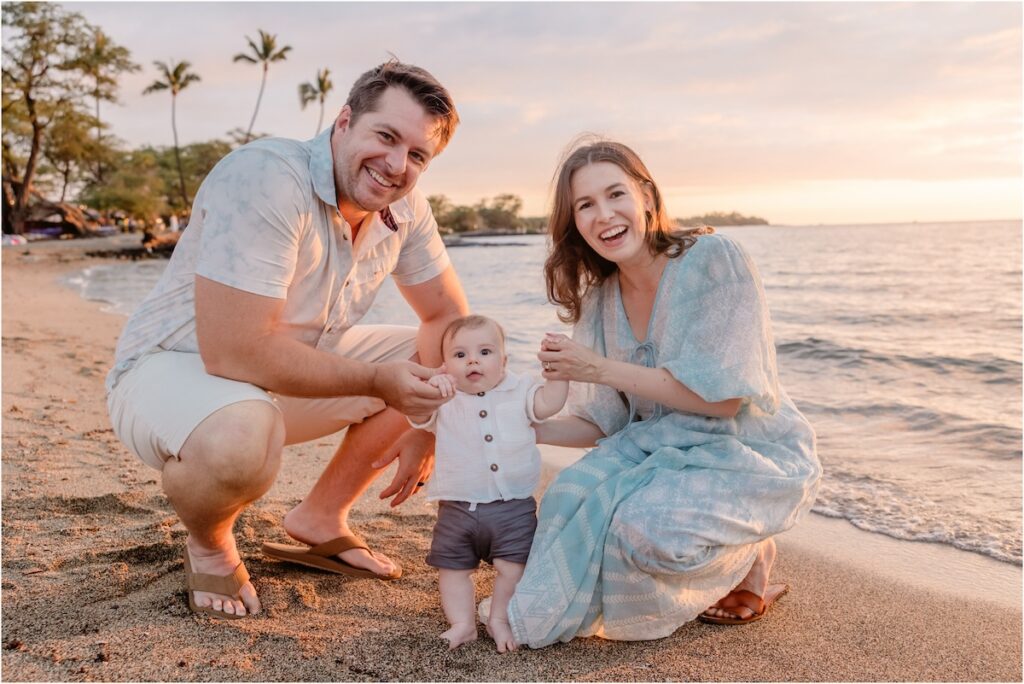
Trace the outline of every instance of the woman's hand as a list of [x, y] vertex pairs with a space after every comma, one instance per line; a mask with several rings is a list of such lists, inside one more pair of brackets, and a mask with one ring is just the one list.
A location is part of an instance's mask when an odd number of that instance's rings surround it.
[[575, 342], [563, 334], [547, 333], [541, 342], [541, 350], [537, 358], [542, 362], [543, 376], [546, 380], [560, 380], [593, 383], [600, 383], [607, 359], [585, 346]]

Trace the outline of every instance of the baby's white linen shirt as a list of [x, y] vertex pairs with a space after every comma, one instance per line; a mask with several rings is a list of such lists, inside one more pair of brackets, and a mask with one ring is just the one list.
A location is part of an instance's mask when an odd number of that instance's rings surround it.
[[533, 408], [535, 393], [544, 385], [538, 380], [509, 372], [495, 388], [481, 394], [471, 394], [458, 391], [451, 400], [439, 407], [425, 423], [410, 422], [413, 426], [436, 434], [434, 473], [426, 488], [427, 499], [479, 503], [526, 498], [532, 495], [539, 483], [541, 467], [535, 432], [531, 424], [543, 422], [536, 417]]

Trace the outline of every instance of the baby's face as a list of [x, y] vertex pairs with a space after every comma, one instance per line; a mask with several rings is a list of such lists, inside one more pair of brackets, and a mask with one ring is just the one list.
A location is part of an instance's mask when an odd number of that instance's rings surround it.
[[495, 325], [489, 324], [476, 328], [461, 328], [446, 343], [444, 353], [444, 361], [447, 372], [455, 377], [457, 389], [468, 394], [489, 391], [499, 384], [504, 378], [506, 359], [502, 338]]

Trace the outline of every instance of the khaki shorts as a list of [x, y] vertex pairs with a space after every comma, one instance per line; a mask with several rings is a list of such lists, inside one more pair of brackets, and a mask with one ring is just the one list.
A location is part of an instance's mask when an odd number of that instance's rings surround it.
[[[160, 470], [168, 459], [176, 456], [195, 428], [215, 412], [229, 405], [244, 401], [266, 401], [279, 409], [284, 419], [286, 444], [305, 442], [329, 435], [385, 409], [384, 401], [374, 397], [354, 396], [330, 398], [299, 398], [270, 393], [251, 384], [208, 375], [198, 353], [157, 351], [145, 355], [121, 377], [107, 399], [109, 413], [114, 431], [118, 438], [147, 465]], [[416, 328], [404, 326], [367, 325], [353, 327], [342, 336], [334, 352], [344, 357], [370, 363], [409, 360], [415, 356]]]

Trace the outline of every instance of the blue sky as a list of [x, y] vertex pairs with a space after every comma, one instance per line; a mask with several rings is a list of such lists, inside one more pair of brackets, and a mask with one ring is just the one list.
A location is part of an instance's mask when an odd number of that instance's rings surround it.
[[686, 216], [719, 210], [761, 215], [778, 224], [839, 223], [1017, 218], [1021, 216], [1022, 91], [1021, 3], [591, 3], [488, 3], [64, 2], [128, 48], [143, 70], [121, 80], [121, 105], [104, 108], [113, 133], [131, 144], [171, 144], [169, 96], [164, 92], [144, 97], [140, 93], [156, 76], [153, 60], [188, 60], [203, 79], [179, 95], [178, 128], [183, 143], [215, 138], [248, 124], [259, 85], [259, 68], [231, 60], [261, 28], [293, 48], [286, 62], [272, 64], [256, 130], [305, 139], [315, 132], [317, 109], [300, 110], [296, 87], [329, 67], [336, 87], [328, 100], [328, 119], [341, 107], [350, 84], [362, 72], [393, 54], [432, 71], [453, 93], [463, 121], [453, 141], [420, 181], [422, 189], [466, 204], [507, 191], [523, 196], [528, 215], [545, 212], [551, 175], [564, 148], [577, 133], [593, 132], [628, 143], [643, 156], [666, 196], [671, 215]]

